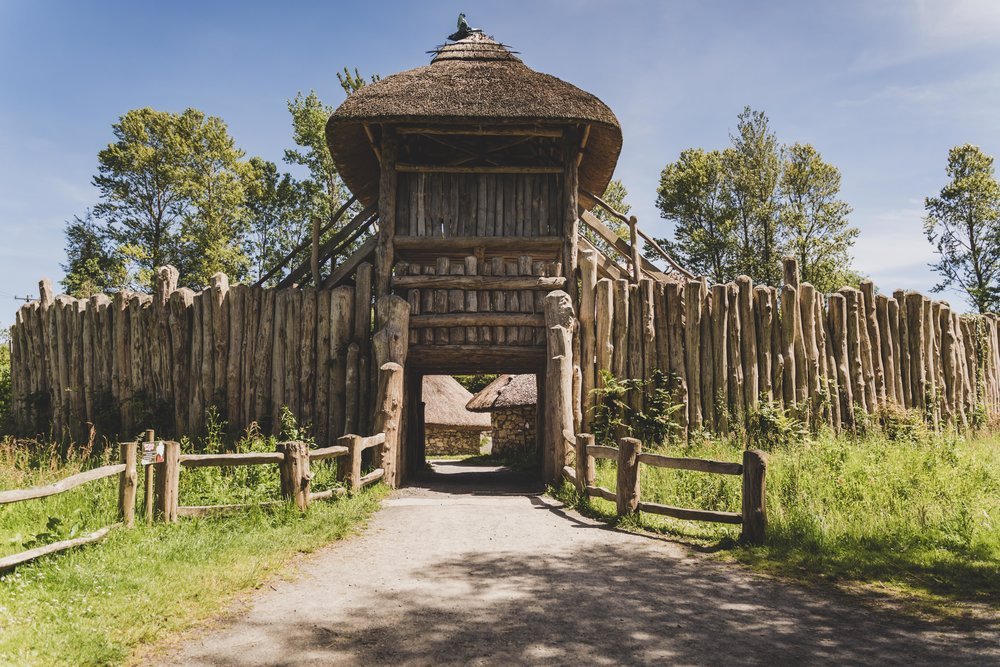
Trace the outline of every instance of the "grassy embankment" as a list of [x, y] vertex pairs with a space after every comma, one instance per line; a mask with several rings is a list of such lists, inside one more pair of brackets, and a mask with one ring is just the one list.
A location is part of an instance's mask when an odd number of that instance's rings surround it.
[[[862, 437], [834, 436], [830, 434], [799, 438], [771, 450], [767, 478], [768, 539], [765, 546], [754, 548], [736, 546], [739, 526], [681, 521], [652, 515], [623, 520], [624, 527], [671, 533], [722, 549], [727, 554], [762, 571], [813, 581], [824, 580], [849, 587], [872, 586], [932, 603], [982, 602], [1000, 607], [1000, 436], [963, 437], [953, 434], [931, 434], [918, 427], [889, 435], [880, 430]], [[739, 477], [641, 467], [642, 500], [686, 507], [739, 512], [741, 481]], [[692, 444], [664, 446], [653, 450], [673, 455], [739, 462], [743, 440], [698, 438]], [[615, 463], [598, 461], [597, 484], [615, 489]], [[585, 504], [584, 510], [611, 519], [614, 515], [614, 504], [593, 498]], [[574, 491], [567, 484], [557, 493], [570, 504], [578, 502]]]
[[[137, 526], [134, 530], [118, 529], [101, 543], [36, 561], [0, 578], [0, 665], [115, 664], [126, 660], [139, 646], [158, 642], [223, 610], [236, 594], [251, 589], [289, 565], [297, 556], [344, 537], [370, 517], [383, 493], [380, 485], [354, 496], [313, 504], [305, 516], [285, 505], [269, 509], [252, 509], [222, 518], [181, 520], [178, 525]], [[117, 478], [96, 482], [58, 496], [0, 507], [0, 556], [90, 531], [116, 521]], [[244, 503], [279, 498], [277, 466], [252, 466], [225, 470], [209, 468], [182, 470], [180, 494], [182, 505]], [[54, 447], [15, 447], [10, 440], [0, 443], [0, 489], [20, 488], [47, 483], [107, 461], [83, 452], [57, 452]], [[315, 465], [314, 491], [334, 484], [333, 463]], [[256, 437], [240, 441], [241, 451], [274, 449], [273, 439]]]

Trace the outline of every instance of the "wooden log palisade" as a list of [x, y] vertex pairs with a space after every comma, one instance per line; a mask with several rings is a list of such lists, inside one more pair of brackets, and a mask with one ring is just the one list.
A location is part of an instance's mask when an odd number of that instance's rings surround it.
[[[742, 463], [735, 463], [703, 459], [674, 457], [642, 452], [642, 442], [633, 438], [620, 438], [618, 447], [595, 445], [593, 435], [582, 433], [575, 435], [567, 431], [562, 437], [575, 448], [575, 467], [566, 466], [562, 469], [563, 477], [575, 486], [580, 494], [615, 502], [618, 516], [622, 517], [643, 512], [692, 521], [703, 521], [741, 525], [741, 541], [750, 544], [763, 544], [766, 534], [765, 480], [767, 460], [766, 454], [758, 450], [745, 450]], [[742, 480], [742, 506], [740, 512], [726, 512], [676, 507], [642, 500], [640, 477], [640, 464], [661, 468], [740, 476]], [[595, 485], [597, 458], [615, 461], [617, 465], [615, 490]]]

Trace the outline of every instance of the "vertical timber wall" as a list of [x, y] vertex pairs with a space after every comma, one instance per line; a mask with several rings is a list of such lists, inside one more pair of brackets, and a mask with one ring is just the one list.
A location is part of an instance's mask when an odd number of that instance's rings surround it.
[[147, 427], [169, 437], [203, 432], [207, 410], [214, 406], [233, 434], [255, 422], [266, 432], [279, 432], [284, 407], [303, 425], [310, 425], [321, 443], [347, 432], [366, 434], [372, 421], [373, 371], [371, 359], [372, 266], [364, 263], [357, 270], [356, 284], [328, 290], [300, 289], [269, 289], [229, 284], [225, 274], [213, 275], [211, 287], [199, 292], [176, 287], [177, 273], [171, 266], [160, 269], [154, 296], [125, 292], [82, 299], [60, 296], [53, 299], [50, 285], [43, 281], [41, 299], [21, 307], [11, 335], [13, 408], [17, 433], [27, 435], [52, 433], [57, 437], [88, 438], [93, 427], [99, 435], [128, 437]]
[[[793, 264], [782, 287], [754, 286], [748, 277], [723, 285], [709, 285], [706, 280], [665, 284], [646, 279], [633, 284], [625, 280], [594, 279], [593, 258], [581, 252], [581, 327], [581, 390], [575, 398], [583, 405], [576, 419], [581, 428], [588, 429], [595, 398], [588, 388], [600, 385], [600, 370], [619, 378], [650, 378], [657, 369], [665, 374], [674, 402], [685, 406], [674, 414], [680, 429], [726, 433], [741, 428], [763, 400], [816, 428], [824, 424], [838, 431], [855, 427], [857, 419], [878, 414], [885, 409], [917, 410], [933, 427], [953, 425], [960, 428], [983, 423], [1000, 412], [1000, 319], [995, 315], [959, 315], [947, 304], [911, 291], [877, 295], [870, 280], [825, 296], [807, 283], [799, 284]], [[634, 391], [628, 399], [631, 406], [640, 409], [645, 397]]]

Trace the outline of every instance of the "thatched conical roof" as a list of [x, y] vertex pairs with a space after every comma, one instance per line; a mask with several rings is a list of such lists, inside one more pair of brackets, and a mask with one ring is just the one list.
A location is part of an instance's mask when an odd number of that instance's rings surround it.
[[537, 401], [537, 387], [536, 376], [528, 374], [520, 375], [504, 375], [500, 376], [480, 391], [465, 405], [469, 411], [487, 413], [497, 409], [535, 405]]
[[364, 125], [408, 123], [429, 124], [464, 124], [489, 127], [516, 124], [555, 126], [590, 124], [591, 130], [579, 169], [579, 185], [591, 192], [603, 193], [612, 176], [621, 148], [622, 138], [619, 123], [611, 110], [595, 96], [553, 76], [537, 72], [528, 67], [505, 46], [476, 30], [462, 39], [437, 49], [430, 65], [395, 74], [368, 85], [351, 94], [330, 117], [326, 127], [327, 142], [338, 171], [349, 188], [366, 204], [375, 204], [378, 196], [379, 165], [369, 145]]
[[473, 395], [452, 377], [444, 375], [424, 376], [422, 387], [422, 400], [425, 404], [425, 426], [443, 426], [465, 428], [482, 431], [491, 429], [491, 422], [488, 415], [473, 413], [466, 409], [466, 404]]

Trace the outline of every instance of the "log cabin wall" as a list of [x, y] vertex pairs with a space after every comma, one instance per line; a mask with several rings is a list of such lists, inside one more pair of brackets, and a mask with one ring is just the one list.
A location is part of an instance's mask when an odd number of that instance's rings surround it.
[[397, 187], [395, 236], [450, 237], [532, 237], [561, 236], [563, 227], [561, 215], [562, 179], [560, 174], [489, 174], [405, 173], [397, 175]]

